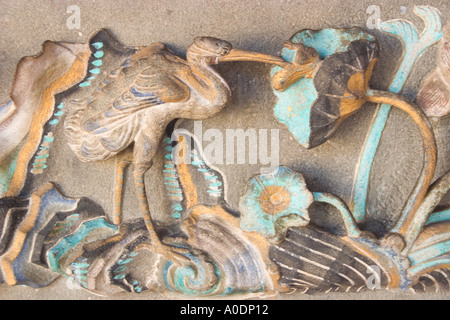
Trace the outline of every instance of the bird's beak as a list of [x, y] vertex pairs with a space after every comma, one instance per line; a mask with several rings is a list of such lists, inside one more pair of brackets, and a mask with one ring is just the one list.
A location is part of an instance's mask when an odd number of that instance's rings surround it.
[[263, 54], [261, 53], [243, 50], [235, 49], [231, 49], [229, 53], [224, 56], [219, 58], [219, 62], [236, 61], [251, 61], [267, 63], [277, 65], [283, 68], [285, 68], [291, 64], [287, 62], [280, 57], [267, 54]]

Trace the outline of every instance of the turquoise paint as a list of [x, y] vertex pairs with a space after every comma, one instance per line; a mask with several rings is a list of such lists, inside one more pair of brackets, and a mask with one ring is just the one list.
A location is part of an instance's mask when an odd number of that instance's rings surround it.
[[77, 275], [81, 275], [86, 274], [89, 272], [88, 270], [78, 269], [77, 268], [73, 270], [73, 274]]
[[54, 137], [46, 136], [44, 136], [43, 141], [46, 142], [50, 142], [50, 143], [54, 141]]
[[45, 159], [49, 157], [49, 154], [41, 154], [43, 155], [38, 155], [34, 158], [37, 159]]
[[[392, 34], [399, 38], [404, 43], [404, 53], [402, 61], [389, 88], [389, 92], [399, 93], [403, 87], [418, 57], [429, 47], [438, 41], [442, 36], [442, 24], [438, 13], [436, 9], [425, 6], [416, 6], [414, 9], [415, 13], [423, 19], [427, 26], [420, 38], [416, 29], [410, 22], [399, 20], [388, 21], [381, 24], [381, 29], [385, 32]], [[364, 147], [356, 177], [352, 198], [353, 206], [353, 213], [357, 222], [364, 220], [365, 215], [370, 174], [375, 156], [391, 107], [388, 105], [382, 104], [379, 109], [377, 115], [370, 131]], [[398, 226], [404, 220], [410, 208], [406, 208], [397, 224]]]
[[192, 160], [192, 165], [197, 166], [203, 166], [204, 164], [205, 163], [201, 160], [194, 160], [193, 162]]
[[[189, 288], [192, 287], [201, 287], [206, 281], [206, 271], [203, 265], [203, 263], [194, 256], [190, 254], [183, 254], [190, 259], [193, 265], [186, 265], [181, 267], [175, 266], [171, 260], [166, 265], [163, 274], [164, 278], [164, 282], [167, 288], [172, 291], [177, 291], [190, 296], [200, 296], [213, 294], [220, 286], [220, 278], [221, 280], [220, 272], [215, 263], [212, 263], [219, 281], [208, 289], [203, 291], [199, 291]], [[172, 274], [168, 271], [172, 268], [176, 268], [177, 269], [173, 272], [173, 278], [171, 282], [175, 285], [172, 287], [169, 283], [169, 275]]]
[[59, 123], [59, 120], [57, 119], [53, 119], [49, 121], [49, 124], [52, 125], [57, 125], [55, 124]]
[[100, 73], [100, 69], [99, 68], [96, 68], [89, 70], [90, 73], [95, 74], [99, 74]]
[[311, 30], [304, 30], [294, 35], [291, 41], [294, 43], [301, 43], [309, 47], [316, 49], [322, 59], [327, 57], [335, 53], [340, 53], [346, 51], [350, 43], [357, 40], [365, 39], [369, 41], [375, 40], [375, 38], [371, 35], [358, 28], [351, 28], [349, 29], [333, 29]]
[[425, 248], [412, 253], [408, 256], [412, 266], [422, 263], [442, 255], [446, 254], [450, 252], [450, 240], [448, 240]]
[[210, 187], [218, 187], [224, 185], [220, 182], [216, 182], [218, 183], [212, 183], [211, 182]]
[[182, 208], [181, 204], [173, 204], [172, 207], [172, 209], [177, 211], [181, 211], [183, 210], [183, 206]]
[[[310, 118], [311, 108], [318, 96], [312, 79], [301, 79], [282, 92], [274, 90], [274, 94], [277, 96], [278, 100], [274, 108], [274, 114], [276, 119], [287, 126], [290, 132], [299, 144], [307, 148], [309, 147], [310, 131]], [[279, 67], [273, 67], [271, 75], [273, 76], [275, 72], [279, 70]]]
[[[64, 271], [60, 269], [59, 261], [63, 257], [73, 248], [78, 244], [90, 233], [98, 229], [107, 228], [115, 232], [118, 230], [117, 226], [107, 223], [104, 218], [99, 218], [97, 219], [91, 220], [83, 223], [74, 234], [66, 237], [62, 239], [53, 247], [48, 251], [47, 255], [48, 263], [51, 269], [55, 272], [65, 275]], [[84, 264], [78, 264], [81, 265], [86, 265]]]
[[348, 236], [353, 237], [357, 237], [360, 235], [360, 231], [355, 222], [351, 213], [346, 204], [342, 200], [335, 196], [331, 194], [322, 193], [318, 192], [313, 192], [314, 197], [314, 201], [320, 202], [327, 203], [333, 206], [338, 210], [341, 215]]
[[411, 278], [420, 273], [424, 273], [428, 269], [433, 268], [433, 269], [439, 266], [446, 266], [450, 265], [450, 259], [448, 255], [440, 259], [434, 259], [412, 267], [408, 270], [408, 274]]
[[96, 42], [91, 44], [96, 50], [97, 48], [97, 50], [102, 48], [104, 44], [101, 42]]
[[120, 273], [126, 270], [127, 268], [127, 266], [121, 266], [117, 268], [112, 272], [116, 273]]
[[102, 60], [98, 59], [100, 60], [96, 60], [92, 62], [92, 66], [93, 65], [97, 67], [102, 66]]
[[209, 175], [205, 176], [205, 179], [210, 180], [214, 180], [219, 179], [219, 177], [215, 175]]
[[80, 263], [74, 262], [76, 263], [73, 263], [70, 265], [77, 269], [89, 268], [87, 267], [91, 266], [87, 263]]
[[81, 83], [80, 82], [79, 87], [86, 87], [90, 85], [90, 82], [89, 81], [85, 81]]
[[120, 280], [125, 278], [125, 275], [123, 274], [119, 274], [121, 275], [117, 275], [113, 278], [116, 280]]
[[181, 212], [177, 211], [173, 212], [171, 216], [175, 219], [180, 219], [181, 217]]
[[433, 223], [442, 222], [450, 220], [450, 209], [446, 209], [438, 212], [431, 213], [425, 225], [428, 225]]
[[60, 103], [57, 107], [57, 109], [63, 109], [64, 108], [64, 104], [62, 103]]
[[[274, 108], [274, 114], [276, 119], [287, 126], [290, 132], [297, 142], [306, 148], [310, 148], [310, 121], [311, 109], [317, 98], [318, 94], [315, 88], [313, 79], [302, 78], [282, 92], [274, 89], [273, 92], [277, 96], [278, 100]], [[323, 59], [333, 54], [343, 52], [347, 50], [350, 43], [357, 40], [365, 39], [369, 41], [373, 41], [374, 37], [358, 28], [352, 28], [350, 29], [324, 29], [316, 31], [312, 30], [303, 30], [292, 37], [291, 41], [294, 43], [301, 43], [316, 50]], [[294, 58], [294, 51], [284, 48], [281, 53], [284, 60], [292, 62]], [[282, 68], [277, 66], [271, 69], [271, 77]]]
[[33, 164], [33, 169], [46, 169], [48, 166], [45, 164], [44, 163], [47, 163], [46, 162], [39, 164]]
[[[280, 166], [273, 174], [260, 175], [253, 178], [248, 182], [245, 193], [241, 198], [239, 205], [241, 213], [240, 228], [245, 231], [256, 231], [266, 237], [274, 237], [276, 234], [275, 225], [278, 219], [288, 215], [293, 215], [297, 216], [300, 222], [309, 221], [308, 207], [313, 201], [313, 194], [306, 188], [306, 184], [302, 175], [284, 166]], [[268, 186], [281, 186], [290, 194], [290, 201], [288, 207], [284, 210], [275, 214], [269, 214], [263, 211], [259, 199]]]
[[22, 142], [16, 149], [9, 154], [10, 160], [7, 162], [2, 166], [0, 166], [0, 197], [3, 197], [6, 193], [8, 191], [10, 183], [14, 174], [17, 164], [17, 160], [22, 144]]
[[59, 117], [63, 115], [64, 113], [65, 112], [61, 110], [57, 112], [53, 115]]
[[126, 259], [124, 260], [120, 259], [117, 263], [119, 264], [117, 265], [124, 265], [129, 263], [134, 259], [128, 258], [130, 259]]
[[104, 52], [102, 51], [98, 51], [94, 53], [94, 57], [97, 58], [102, 58], [104, 56]]
[[377, 242], [367, 237], [360, 236], [362, 237], [353, 238], [352, 240], [360, 243], [369, 248], [371, 252], [376, 252], [378, 255], [383, 256], [388, 260], [387, 264], [391, 268], [395, 269], [398, 273], [399, 277], [399, 288], [403, 290], [408, 290], [412, 283], [410, 276], [409, 278], [408, 270], [410, 263], [408, 259], [389, 247], [380, 246]]

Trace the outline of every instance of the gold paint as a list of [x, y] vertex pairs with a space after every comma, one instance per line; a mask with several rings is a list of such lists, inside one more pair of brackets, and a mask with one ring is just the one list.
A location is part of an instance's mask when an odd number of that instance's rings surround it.
[[25, 220], [22, 222], [14, 236], [12, 243], [8, 251], [0, 257], [0, 266], [3, 272], [5, 278], [5, 282], [9, 285], [15, 285], [17, 281], [14, 275], [14, 271], [12, 265], [14, 261], [19, 255], [29, 232], [33, 229], [39, 213], [41, 201], [41, 197], [55, 186], [51, 183], [47, 183], [32, 194], [30, 198], [30, 206]]
[[232, 228], [243, 234], [248, 241], [257, 248], [261, 255], [261, 258], [265, 265], [273, 287], [274, 283], [277, 288], [266, 288], [270, 291], [275, 290], [278, 292], [286, 292], [289, 288], [279, 285], [278, 283], [280, 276], [277, 265], [269, 258], [269, 251], [270, 245], [264, 237], [259, 233], [255, 231], [251, 232], [245, 232], [240, 229], [240, 219], [233, 216], [226, 211], [222, 206], [218, 205], [210, 207], [202, 205], [198, 205], [193, 207], [191, 212], [189, 218], [183, 221], [184, 230], [188, 233], [190, 239], [195, 239], [193, 232], [195, 224], [200, 218], [204, 214], [217, 216], [222, 219]]
[[436, 270], [445, 269], [450, 269], [450, 264], [446, 263], [448, 264], [441, 264], [434, 266], [433, 266], [422, 271], [416, 274], [415, 275], [415, 279], [417, 279], [421, 277], [423, 275], [431, 272]]
[[229, 61], [227, 62], [236, 61], [249, 61], [266, 63], [273, 64], [277, 65], [283, 68], [289, 67], [291, 64], [287, 62], [279, 56], [275, 56], [267, 54], [236, 49], [231, 49], [229, 53], [218, 60], [221, 62]]
[[444, 236], [446, 240], [450, 238], [450, 222], [443, 222], [439, 223], [432, 224], [424, 228], [420, 233], [417, 238], [414, 242], [414, 245], [410, 252], [413, 252], [422, 249], [426, 247], [442, 241]]
[[366, 101], [366, 93], [368, 89], [369, 83], [375, 63], [376, 63], [377, 59], [375, 57], [371, 62], [364, 74], [362, 73], [356, 73], [351, 76], [348, 81], [347, 86], [348, 91], [344, 95], [345, 98], [341, 100], [339, 107], [340, 115], [343, 118], [345, 118], [352, 114], [360, 108]]
[[68, 72], [56, 80], [44, 91], [38, 108], [33, 118], [27, 140], [21, 149], [18, 156], [17, 165], [8, 190], [5, 196], [10, 197], [17, 196], [23, 187], [26, 177], [28, 164], [37, 148], [41, 139], [43, 132], [43, 128], [45, 124], [52, 115], [55, 101], [55, 95], [66, 90], [82, 80], [85, 76], [91, 51], [87, 48], [85, 52], [78, 54]]
[[[187, 165], [184, 160], [177, 164], [177, 170], [185, 197], [186, 204], [186, 208], [189, 209], [196, 205], [198, 202], [198, 197], [197, 193], [196, 188], [193, 182]], [[181, 146], [181, 150], [179, 154], [179, 159], [183, 159], [184, 155], [183, 151], [188, 149], [187, 142], [180, 136], [179, 143]]]
[[341, 99], [339, 107], [340, 116], [342, 120], [352, 114], [356, 111], [361, 108], [361, 106], [367, 101], [364, 99], [357, 99], [353, 98], [353, 95], [347, 92], [345, 92], [344, 97], [346, 98]]
[[362, 255], [369, 258], [375, 262], [380, 266], [382, 266], [387, 273], [390, 281], [389, 282], [387, 288], [391, 289], [398, 288], [400, 283], [400, 275], [399, 271], [395, 267], [388, 258], [377, 252], [372, 250], [368, 247], [358, 242], [355, 242], [351, 237], [346, 236], [339, 238], [342, 240], [353, 249], [353, 250]]
[[269, 186], [264, 188], [264, 193], [263, 191], [261, 195], [259, 201], [262, 209], [265, 213], [270, 214], [275, 214], [279, 213], [288, 208], [290, 201], [290, 196], [289, 192], [280, 186]]
[[305, 64], [297, 65], [294, 63], [285, 67], [281, 70], [274, 74], [272, 81], [272, 86], [277, 90], [281, 92], [285, 90], [300, 79], [303, 78], [312, 78], [314, 74], [320, 65], [320, 61], [314, 60], [313, 62], [309, 62]]
[[125, 170], [130, 163], [131, 162], [125, 161], [121, 161], [116, 158], [117, 162], [116, 167], [116, 178], [115, 187], [114, 206], [114, 210], [113, 221], [115, 225], [119, 225], [122, 221], [123, 193], [124, 176]]
[[[425, 156], [425, 162], [419, 180], [420, 185], [417, 185], [414, 190], [415, 192], [415, 198], [410, 210], [407, 215], [397, 228], [400, 235], [405, 236], [405, 234], [412, 232], [412, 222], [415, 221], [415, 216], [417, 211], [424, 199], [435, 172], [437, 157], [437, 147], [433, 131], [426, 117], [417, 106], [415, 107], [405, 100], [394, 94], [380, 91], [372, 90], [373, 95], [367, 95], [368, 101], [380, 104], [384, 103], [398, 108], [407, 113], [418, 127], [422, 137]], [[413, 199], [408, 199], [409, 201]]]

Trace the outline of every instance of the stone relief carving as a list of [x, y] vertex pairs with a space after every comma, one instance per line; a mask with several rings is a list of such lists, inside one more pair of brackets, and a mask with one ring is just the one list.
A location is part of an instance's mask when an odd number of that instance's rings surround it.
[[[280, 56], [234, 49], [229, 42], [211, 37], [196, 37], [187, 51], [186, 60], [174, 54], [162, 42], [136, 48], [123, 46], [105, 30], [100, 30], [85, 44], [45, 42], [40, 55], [23, 59], [18, 65], [9, 100], [0, 107], [1, 167], [0, 230], [0, 282], [10, 285], [25, 285], [37, 288], [47, 287], [60, 277], [95, 294], [110, 296], [123, 291], [131, 292], [156, 291], [168, 296], [269, 296], [296, 291], [309, 294], [329, 292], [360, 292], [368, 290], [448, 291], [450, 271], [448, 210], [440, 204], [450, 187], [450, 172], [435, 178], [438, 149], [432, 124], [428, 117], [444, 117], [448, 112], [448, 25], [442, 29], [441, 16], [435, 8], [417, 5], [415, 12], [426, 24], [420, 36], [412, 22], [401, 20], [383, 22], [382, 30], [399, 38], [404, 46], [404, 54], [388, 92], [371, 89], [369, 84], [379, 52], [376, 36], [360, 28], [301, 30], [283, 44]], [[281, 164], [272, 172], [248, 177], [236, 211], [225, 196], [233, 184], [209, 159], [194, 133], [182, 128], [178, 119], [200, 120], [216, 116], [234, 95], [215, 64], [247, 61], [271, 64], [270, 85], [276, 100], [273, 110], [275, 119], [284, 125], [300, 148], [314, 148], [333, 138], [342, 121], [370, 102], [379, 106], [361, 153], [352, 198], [349, 203], [326, 190], [311, 191], [302, 173]], [[423, 167], [418, 179], [393, 227], [381, 237], [363, 228], [372, 163], [391, 105], [405, 112], [416, 125], [423, 143]], [[68, 166], [78, 166], [84, 161], [91, 167], [113, 157], [115, 163], [112, 213], [107, 211], [81, 189], [77, 195], [68, 194], [60, 185], [65, 183], [60, 173], [51, 170], [53, 163], [63, 156]], [[420, 54], [439, 41], [437, 69], [424, 79], [416, 104], [398, 94]], [[141, 217], [133, 218], [122, 215], [125, 182], [130, 164]], [[319, 203], [324, 214], [335, 214], [344, 233], [323, 229], [311, 220], [311, 210]], [[153, 191], [152, 179], [148, 173], [161, 149], [164, 155], [162, 174], [166, 194], [162, 200]], [[150, 204], [153, 196], [168, 203], [167, 210], [155, 216]]]

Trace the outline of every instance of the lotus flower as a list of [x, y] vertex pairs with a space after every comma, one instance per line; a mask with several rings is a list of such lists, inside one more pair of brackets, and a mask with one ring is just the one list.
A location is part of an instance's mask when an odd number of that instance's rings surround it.
[[240, 225], [242, 230], [249, 231], [257, 231], [267, 238], [278, 238], [288, 226], [306, 226], [310, 219], [307, 209], [314, 200], [313, 194], [308, 190], [303, 175], [281, 165], [277, 170], [270, 174], [259, 175], [251, 179], [248, 183], [245, 191], [240, 201], [241, 220]]

